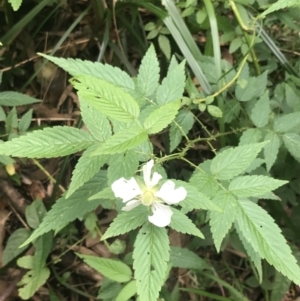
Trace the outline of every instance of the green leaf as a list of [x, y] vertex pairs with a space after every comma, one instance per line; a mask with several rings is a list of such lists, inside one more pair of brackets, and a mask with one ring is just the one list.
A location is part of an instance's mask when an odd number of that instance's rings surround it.
[[217, 179], [222, 180], [228, 180], [242, 173], [248, 167], [264, 146], [267, 143], [265, 142], [261, 143], [257, 143], [249, 145], [239, 146], [234, 148], [230, 148], [225, 150], [217, 155], [212, 161], [211, 166], [211, 172]]
[[[97, 150], [91, 155], [109, 154], [122, 153], [139, 145], [143, 142], [147, 140], [148, 136], [144, 129], [137, 127], [133, 127], [128, 129], [127, 128], [122, 130], [118, 132], [105, 142], [104, 144], [97, 148]], [[0, 146], [0, 152], [1, 150], [1, 144]]]
[[258, 273], [259, 278], [259, 282], [261, 283], [263, 279], [263, 274], [261, 261], [261, 257], [253, 248], [250, 242], [246, 239], [244, 234], [243, 233], [239, 228], [237, 223], [235, 223], [235, 227], [237, 231], [239, 237], [248, 255], [254, 264]]
[[3, 252], [2, 263], [4, 265], [5, 265], [9, 262], [15, 258], [20, 254], [26, 249], [26, 246], [21, 248], [19, 248], [21, 244], [25, 242], [29, 237], [31, 233], [32, 232], [28, 229], [23, 228], [19, 228], [10, 235], [6, 243], [6, 245]]
[[298, 131], [298, 130], [300, 126], [300, 112], [296, 112], [294, 113], [286, 114], [281, 116], [277, 116], [274, 121], [274, 126], [273, 128], [275, 132], [281, 133], [285, 133], [289, 132]]
[[300, 4], [298, 0], [279, 0], [274, 3], [266, 10], [260, 15], [262, 17], [275, 11], [289, 7], [295, 7], [300, 6]]
[[238, 117], [241, 110], [241, 106], [239, 102], [235, 99], [230, 99], [226, 101], [223, 111], [223, 115], [225, 123], [230, 123]]
[[196, 270], [202, 270], [208, 268], [208, 265], [205, 260], [201, 258], [193, 252], [185, 248], [175, 247], [176, 246], [171, 246], [170, 259], [171, 264], [172, 262], [172, 267]]
[[173, 121], [179, 110], [181, 105], [180, 101], [174, 101], [161, 106], [160, 107], [152, 112], [146, 119], [144, 123], [144, 127], [150, 135], [151, 134], [157, 133], [159, 132], [165, 128]]
[[125, 72], [118, 68], [108, 64], [105, 65], [101, 63], [97, 62], [85, 61], [79, 59], [75, 59], [67, 58], [69, 59], [53, 57], [45, 54], [39, 53], [39, 55], [54, 63], [69, 73], [70, 75], [75, 76], [87, 75], [95, 77], [111, 83], [120, 86], [128, 88], [134, 90], [134, 83], [131, 77]]
[[262, 131], [258, 129], [247, 129], [242, 135], [240, 139], [239, 145], [242, 146], [242, 145], [246, 145], [260, 142], [262, 140], [263, 134], [262, 136]]
[[137, 170], [139, 163], [136, 154], [134, 150], [130, 150], [125, 153], [121, 154], [117, 154], [113, 156], [110, 160], [108, 170], [108, 184], [110, 185], [115, 181], [123, 177], [127, 179], [128, 179], [134, 175]]
[[168, 237], [166, 229], [157, 227], [149, 223], [146, 222], [138, 234], [134, 245], [133, 258], [133, 267], [135, 271], [134, 275], [136, 280], [138, 294], [143, 301], [152, 301], [157, 300], [161, 288], [164, 283], [168, 266], [167, 264], [169, 260], [169, 250], [170, 250]]
[[137, 281], [133, 280], [131, 281], [125, 285], [117, 296], [115, 300], [116, 301], [126, 301], [128, 300], [136, 294], [137, 290], [136, 282]]
[[126, 282], [130, 281], [132, 276], [132, 272], [129, 266], [122, 262], [114, 259], [102, 258], [94, 256], [84, 255], [82, 255], [78, 253], [75, 254], [80, 258], [83, 259], [84, 262], [101, 274], [110, 279], [117, 282]]
[[218, 252], [220, 251], [221, 244], [224, 238], [230, 229], [235, 219], [236, 214], [237, 200], [233, 195], [225, 191], [221, 190], [215, 195], [213, 201], [216, 205], [221, 208], [222, 212], [212, 211], [210, 213], [210, 224], [212, 235], [214, 240], [215, 246]]
[[18, 125], [18, 128], [21, 133], [26, 132], [29, 127], [31, 123], [33, 110], [31, 109], [27, 111], [21, 118]]
[[176, 231], [185, 234], [193, 235], [201, 238], [205, 238], [204, 237], [202, 233], [190, 219], [184, 214], [180, 211], [174, 208], [170, 208], [173, 212], [170, 225], [169, 226]]
[[260, 128], [266, 126], [268, 123], [269, 119], [269, 115], [271, 111], [270, 106], [269, 91], [267, 90], [260, 98], [256, 103], [251, 112], [251, 119], [256, 127]]
[[171, 57], [171, 48], [169, 39], [165, 35], [161, 34], [158, 36], [158, 40], [159, 46], [161, 50], [167, 58], [169, 61]]
[[289, 182], [271, 178], [266, 176], [260, 176], [241, 176], [232, 180], [229, 185], [228, 190], [238, 197], [260, 196], [272, 191], [283, 185]]
[[35, 230], [28, 240], [21, 246], [23, 246], [31, 242], [38, 237], [52, 230], [59, 230], [65, 226], [69, 223], [77, 219], [82, 219], [86, 213], [92, 212], [94, 210], [100, 205], [103, 200], [95, 200], [92, 202], [88, 201], [89, 197], [95, 195], [98, 191], [102, 189], [107, 185], [106, 180], [106, 172], [101, 171], [79, 189], [72, 194], [67, 200], [65, 197], [65, 195], [58, 199], [51, 209], [46, 215], [39, 227]]
[[51, 231], [50, 233], [46, 233], [43, 235], [37, 238], [33, 243], [35, 250], [33, 265], [33, 270], [38, 273], [43, 270], [46, 265], [46, 261], [51, 251], [52, 246], [53, 242], [53, 234]]
[[20, 7], [22, 3], [23, 0], [8, 0], [8, 1], [11, 5], [14, 11], [17, 11]]
[[151, 98], [155, 92], [158, 86], [159, 82], [159, 76], [160, 70], [158, 61], [156, 55], [155, 50], [153, 45], [151, 45], [142, 60], [137, 78], [137, 87], [141, 94], [145, 97]]
[[108, 238], [124, 234], [129, 232], [143, 225], [148, 219], [149, 211], [148, 211], [146, 206], [139, 206], [129, 211], [125, 211], [117, 215], [117, 216], [110, 225], [102, 237], [101, 240], [108, 239]]
[[284, 300], [291, 285], [291, 281], [286, 277], [280, 273], [276, 271], [275, 274], [271, 291], [270, 301], [279, 301]]
[[283, 142], [287, 149], [290, 153], [296, 160], [300, 162], [300, 152], [299, 154], [300, 146], [300, 136], [297, 134], [291, 133], [287, 133], [283, 135]]
[[26, 219], [27, 222], [30, 227], [34, 229], [38, 228], [38, 227], [41, 223], [47, 212], [45, 207], [42, 201], [40, 200], [35, 200], [33, 203], [26, 207], [25, 213]]
[[123, 122], [131, 122], [135, 120], [139, 115], [140, 111], [137, 102], [133, 99], [131, 95], [125, 92], [120, 88], [110, 83], [94, 77], [88, 76], [77, 76], [70, 80], [71, 84], [78, 90], [78, 94], [80, 98], [82, 97], [93, 107], [98, 110], [102, 113], [111, 118]]
[[207, 108], [208, 113], [212, 116], [217, 118], [221, 118], [223, 115], [223, 111], [222, 113], [221, 109], [216, 106], [212, 105], [208, 105]]
[[80, 106], [81, 114], [83, 121], [92, 135], [98, 140], [100, 141], [104, 141], [108, 139], [112, 134], [111, 126], [106, 116], [97, 110], [96, 110], [90, 106], [88, 102], [82, 97], [80, 99]]
[[269, 141], [269, 143], [268, 144], [264, 146], [264, 156], [267, 168], [267, 171], [269, 171], [275, 162], [276, 161], [279, 150], [279, 149], [281, 142], [279, 137], [275, 132], [271, 132], [266, 135], [264, 139], [265, 141]]
[[151, 155], [153, 154], [153, 147], [152, 142], [151, 144], [149, 140], [147, 140], [141, 143], [141, 144], [134, 148], [135, 153], [139, 161], [147, 161], [151, 159]]
[[66, 194], [66, 198], [68, 198], [77, 190], [94, 176], [101, 168], [105, 164], [109, 161], [109, 155], [90, 156], [95, 150], [98, 146], [94, 145], [85, 150], [79, 159], [72, 173], [72, 177], [70, 185]]
[[198, 165], [198, 167], [194, 172], [189, 182], [195, 187], [202, 193], [208, 196], [214, 196], [217, 191], [218, 191], [219, 187], [219, 183], [211, 173], [210, 170], [211, 160], [206, 160], [206, 161]]
[[176, 182], [176, 187], [180, 187], [180, 186], [185, 188], [187, 192], [187, 195], [185, 199], [181, 202], [179, 204], [181, 207], [189, 211], [190, 211], [194, 209], [215, 210], [219, 211], [223, 210], [219, 207], [210, 199], [191, 184], [188, 183], [184, 181], [176, 180], [172, 180], [175, 184]]
[[46, 128], [42, 130], [37, 130], [7, 142], [0, 144], [0, 154], [5, 155], [10, 155], [18, 157], [39, 158], [46, 158], [64, 156], [78, 152], [89, 147], [94, 143], [91, 135], [84, 131], [76, 128], [64, 126], [58, 126], [51, 128]]
[[158, 88], [156, 94], [156, 99], [157, 103], [161, 105], [181, 99], [183, 95], [185, 84], [185, 61], [182, 62], [175, 67], [171, 69], [169, 68], [167, 75], [163, 80], [161, 85]]
[[251, 245], [255, 251], [259, 253], [261, 257], [265, 259], [279, 271], [293, 281], [298, 285], [300, 284], [300, 269], [295, 258], [293, 256], [290, 249], [283, 236], [279, 227], [274, 222], [274, 221], [270, 215], [258, 205], [250, 201], [244, 200], [239, 200], [238, 211], [236, 217], [236, 222], [241, 232], [246, 233], [245, 238]]
[[[37, 273], [34, 269], [29, 271], [23, 276], [21, 281], [19, 281], [18, 286], [24, 286], [19, 288], [18, 293], [19, 291], [19, 298], [20, 296], [23, 300], [27, 300], [32, 297], [35, 293], [41, 286], [45, 284], [50, 275], [50, 270], [46, 267], [45, 267]], [[26, 258], [32, 258], [30, 260], [34, 261], [32, 256], [26, 256]]]
[[191, 129], [194, 123], [194, 117], [190, 110], [185, 109], [181, 109], [176, 116], [174, 120], [175, 121], [171, 123], [170, 132], [170, 152], [174, 151], [181, 141], [184, 132], [186, 135]]
[[245, 88], [238, 84], [235, 91], [236, 96], [239, 101], [249, 101], [254, 98], [256, 97], [260, 97], [265, 91], [267, 87], [267, 75], [268, 71], [265, 71], [265, 72], [257, 77], [251, 77], [247, 80]]
[[17, 106], [31, 104], [39, 102], [41, 102], [41, 100], [33, 98], [27, 95], [16, 92], [7, 91], [5, 92], [1, 92], [0, 95], [0, 106]]

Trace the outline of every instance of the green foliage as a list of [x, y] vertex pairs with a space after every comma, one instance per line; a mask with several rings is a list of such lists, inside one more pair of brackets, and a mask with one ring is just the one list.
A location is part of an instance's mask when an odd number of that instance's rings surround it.
[[82, 130], [65, 126], [58, 126], [53, 128], [46, 128], [43, 130], [38, 130], [27, 134], [18, 138], [13, 139], [13, 140], [0, 145], [0, 154], [5, 155], [34, 158], [44, 158], [64, 156], [78, 152], [87, 148], [93, 144], [93, 139], [90, 134]]
[[134, 275], [136, 280], [137, 289], [137, 293], [143, 301], [150, 301], [158, 299], [160, 289], [164, 282], [166, 276], [167, 264], [170, 255], [169, 250], [169, 241], [166, 229], [157, 227], [149, 223], [145, 223], [138, 234], [134, 245], [133, 258], [134, 259], [133, 266], [135, 271]]
[[11, 5], [14, 11], [17, 11], [20, 7], [22, 3], [22, 0], [8, 0], [8, 1]]
[[7, 91], [5, 92], [1, 92], [0, 95], [0, 106], [13, 106], [11, 107], [23, 105], [32, 104], [39, 102], [41, 101], [27, 95], [15, 92]]
[[283, 9], [289, 7], [298, 6], [300, 5], [298, 0], [278, 0], [278, 1], [274, 3], [266, 10], [260, 15], [262, 16], [266, 16], [266, 15], [278, 10]]
[[81, 258], [86, 263], [98, 272], [110, 279], [117, 282], [127, 282], [131, 279], [132, 275], [131, 269], [125, 264], [123, 262], [112, 259], [96, 257], [97, 256], [82, 255], [77, 253], [77, 256]]
[[135, 295], [137, 290], [136, 281], [134, 280], [132, 280], [124, 286], [117, 296], [115, 300], [118, 301], [126, 301], [128, 300]]
[[236, 225], [241, 233], [246, 233], [245, 238], [251, 245], [256, 252], [263, 258], [264, 258], [279, 271], [297, 284], [300, 283], [299, 274], [300, 276], [300, 269], [294, 257], [293, 257], [290, 249], [281, 233], [280, 229], [274, 222], [270, 215], [259, 206], [248, 200], [239, 200], [239, 205], [237, 208]]

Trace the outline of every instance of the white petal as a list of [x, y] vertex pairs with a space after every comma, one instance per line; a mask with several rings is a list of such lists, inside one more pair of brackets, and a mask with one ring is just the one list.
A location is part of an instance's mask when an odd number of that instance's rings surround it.
[[142, 192], [135, 179], [133, 177], [129, 180], [124, 179], [126, 178], [121, 178], [115, 181], [111, 186], [112, 189], [116, 197], [122, 198], [124, 203], [132, 199], [137, 196], [142, 194]]
[[151, 172], [154, 165], [154, 161], [152, 160], [151, 160], [145, 164], [142, 169], [143, 169], [143, 175], [144, 181], [146, 185], [146, 187], [149, 187], [150, 189], [151, 179]]
[[138, 200], [130, 200], [132, 201], [128, 201], [124, 207], [121, 209], [124, 211], [129, 211], [136, 207], [140, 205], [142, 203]]
[[171, 220], [171, 217], [173, 213], [169, 207], [169, 206], [164, 205], [159, 203], [154, 203], [151, 208], [153, 213], [153, 215], [148, 217], [148, 220], [153, 224], [159, 227], [164, 227], [170, 224]]
[[173, 181], [169, 180], [168, 181], [164, 183], [158, 192], [156, 192], [155, 196], [161, 199], [166, 203], [170, 205], [179, 203], [179, 202], [184, 200], [186, 198], [187, 194], [186, 188], [180, 187], [176, 189], [175, 188], [175, 184]]
[[154, 173], [152, 179], [150, 181], [149, 185], [146, 186], [149, 188], [151, 188], [158, 184], [158, 183], [162, 178], [162, 177], [159, 173], [155, 172]]

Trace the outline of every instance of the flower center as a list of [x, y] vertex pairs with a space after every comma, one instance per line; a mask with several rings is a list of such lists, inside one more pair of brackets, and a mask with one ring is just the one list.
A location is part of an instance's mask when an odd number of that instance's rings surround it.
[[143, 192], [141, 199], [142, 204], [146, 206], [151, 206], [154, 201], [155, 197], [153, 192], [148, 190], [147, 190]]

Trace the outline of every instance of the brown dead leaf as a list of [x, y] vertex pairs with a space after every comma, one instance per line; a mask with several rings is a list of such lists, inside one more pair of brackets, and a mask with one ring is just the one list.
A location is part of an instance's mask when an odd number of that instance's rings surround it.
[[33, 200], [40, 199], [38, 200], [43, 200], [46, 196], [46, 191], [41, 182], [36, 180], [33, 180], [31, 184], [27, 186], [27, 188], [28, 192]]

